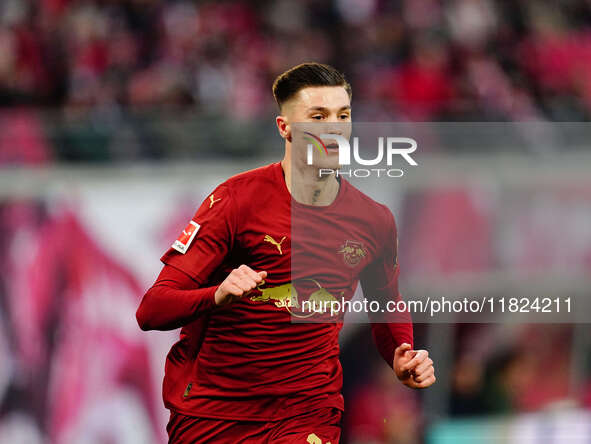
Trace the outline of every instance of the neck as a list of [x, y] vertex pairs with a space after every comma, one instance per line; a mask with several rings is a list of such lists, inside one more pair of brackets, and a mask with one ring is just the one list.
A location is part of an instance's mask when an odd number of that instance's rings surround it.
[[294, 199], [298, 202], [306, 205], [317, 206], [328, 206], [334, 201], [338, 193], [340, 185], [334, 174], [327, 175], [323, 177], [319, 177], [318, 168], [314, 167], [298, 168], [292, 164], [291, 159], [286, 155], [281, 163], [287, 188]]

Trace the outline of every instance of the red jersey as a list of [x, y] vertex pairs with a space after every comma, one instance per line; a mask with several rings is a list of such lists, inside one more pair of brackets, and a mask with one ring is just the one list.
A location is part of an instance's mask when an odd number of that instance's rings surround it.
[[[138, 320], [148, 328], [171, 329], [182, 325], [180, 338], [167, 356], [163, 392], [166, 407], [185, 415], [220, 419], [273, 421], [297, 415], [316, 408], [331, 407], [343, 410], [342, 379], [338, 340], [342, 322], [293, 322], [310, 318], [302, 310], [304, 300], [351, 299], [360, 279], [366, 295], [387, 293], [389, 298], [397, 298], [396, 229], [393, 216], [388, 208], [371, 200], [343, 179], [334, 202], [327, 206], [308, 206], [292, 201], [279, 162], [231, 177], [206, 198], [181, 236], [161, 258], [163, 263], [190, 276], [197, 290], [183, 303], [183, 316], [164, 320], [167, 307], [150, 306], [147, 293], [138, 312]], [[214, 297], [215, 289], [233, 269], [242, 264], [268, 273], [264, 283], [247, 295], [225, 306], [216, 307]], [[403, 324], [374, 324], [374, 336], [385, 359], [392, 365], [394, 347], [403, 342], [412, 343], [412, 325], [407, 317]], [[172, 298], [167, 306], [172, 308], [176, 301]]]

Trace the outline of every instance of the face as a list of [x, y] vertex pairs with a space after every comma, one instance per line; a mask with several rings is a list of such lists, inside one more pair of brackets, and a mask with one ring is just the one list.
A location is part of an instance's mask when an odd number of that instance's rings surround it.
[[291, 160], [295, 166], [300, 168], [307, 167], [308, 145], [312, 145], [312, 167], [338, 169], [338, 146], [335, 138], [321, 137], [320, 134], [335, 134], [349, 139], [351, 132], [351, 108], [350, 101], [347, 91], [342, 86], [330, 86], [328, 87], [308, 87], [302, 89], [282, 106], [282, 115], [277, 117], [277, 124], [281, 135], [291, 142]]

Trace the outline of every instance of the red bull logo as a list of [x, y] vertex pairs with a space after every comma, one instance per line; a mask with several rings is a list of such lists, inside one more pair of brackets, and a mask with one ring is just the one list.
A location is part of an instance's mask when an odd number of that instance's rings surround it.
[[[305, 309], [305, 314], [301, 314], [299, 298], [297, 288], [291, 283], [284, 284], [278, 286], [262, 288], [264, 283], [257, 287], [260, 294], [250, 296], [250, 300], [256, 302], [268, 302], [272, 303], [279, 308], [284, 308], [294, 316], [299, 317], [308, 317], [318, 313], [330, 312], [331, 304], [337, 302], [337, 298], [329, 291], [321, 286], [316, 280], [310, 279], [305, 280], [312, 282], [318, 287], [310, 295], [303, 303], [309, 309]], [[340, 297], [345, 293], [342, 290]]]
[[257, 302], [273, 302], [277, 308], [299, 308], [297, 291], [290, 283], [279, 285], [280, 286], [261, 288], [261, 286], [257, 286], [257, 290], [261, 291], [260, 295], [251, 296], [249, 300]]
[[367, 256], [367, 252], [362, 243], [348, 240], [339, 248], [338, 253], [343, 255], [343, 260], [345, 264], [351, 267], [355, 267]]

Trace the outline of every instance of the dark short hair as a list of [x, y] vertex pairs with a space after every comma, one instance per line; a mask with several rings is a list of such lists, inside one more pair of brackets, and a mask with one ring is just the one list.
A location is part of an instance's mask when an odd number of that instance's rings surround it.
[[275, 99], [280, 109], [282, 105], [302, 89], [307, 87], [326, 86], [343, 86], [351, 99], [352, 93], [351, 86], [346, 80], [343, 74], [331, 66], [318, 63], [310, 62], [300, 64], [284, 72], [275, 79], [272, 90]]

